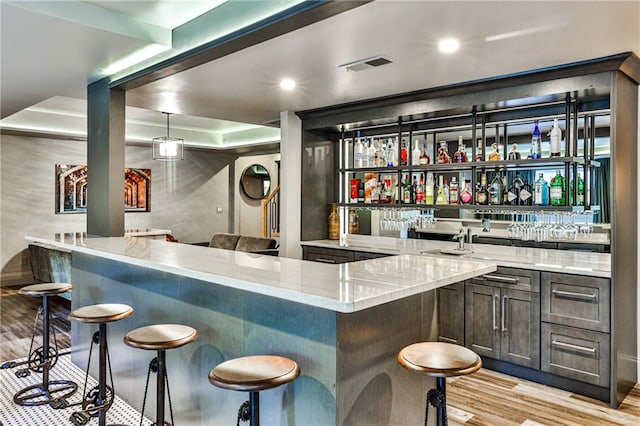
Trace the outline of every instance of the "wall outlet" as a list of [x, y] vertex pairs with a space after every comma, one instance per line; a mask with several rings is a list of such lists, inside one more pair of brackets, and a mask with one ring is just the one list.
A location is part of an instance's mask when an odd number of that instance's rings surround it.
[[221, 213], [223, 212], [223, 208], [219, 206], [216, 207], [216, 211], [217, 213]]

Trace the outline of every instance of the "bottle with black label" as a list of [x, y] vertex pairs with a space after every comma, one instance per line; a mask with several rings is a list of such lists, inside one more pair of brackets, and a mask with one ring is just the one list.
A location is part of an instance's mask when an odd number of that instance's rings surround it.
[[520, 205], [520, 193], [524, 183], [520, 177], [521, 176], [517, 173], [510, 186], [509, 187], [507, 197], [507, 205]]
[[520, 205], [525, 206], [529, 206], [533, 205], [533, 189], [531, 184], [530, 184], [525, 180], [522, 185], [520, 191], [519, 198], [520, 196]]

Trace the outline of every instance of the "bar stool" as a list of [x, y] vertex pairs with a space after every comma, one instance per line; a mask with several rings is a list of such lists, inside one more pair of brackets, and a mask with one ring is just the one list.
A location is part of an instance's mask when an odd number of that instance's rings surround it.
[[[106, 413], [112, 404], [115, 397], [115, 392], [111, 370], [107, 340], [107, 323], [122, 320], [132, 315], [134, 310], [131, 306], [124, 304], [96, 304], [78, 308], [70, 313], [69, 319], [84, 323], [99, 325], [99, 330], [93, 335], [90, 348], [83, 395], [82, 410], [74, 412], [69, 419], [76, 426], [86, 425], [94, 417], [98, 417], [99, 426], [106, 426]], [[94, 343], [99, 346], [98, 364], [99, 362], [98, 385], [87, 392], [86, 387]], [[110, 377], [110, 385], [107, 385], [107, 371]]]
[[238, 422], [249, 420], [251, 426], [259, 426], [259, 391], [274, 388], [293, 381], [300, 375], [300, 368], [296, 362], [284, 357], [272, 355], [256, 355], [237, 358], [226, 361], [213, 368], [208, 375], [210, 383], [218, 387], [237, 391], [250, 392], [249, 400], [242, 404], [238, 413]]
[[[50, 347], [50, 328], [51, 316], [48, 305], [48, 297], [66, 292], [72, 289], [72, 285], [67, 283], [43, 283], [22, 287], [18, 292], [24, 295], [42, 298], [42, 305], [38, 312], [34, 325], [28, 358], [25, 362], [12, 362], [4, 363], [1, 368], [11, 368], [21, 365], [28, 364], [29, 367], [15, 371], [18, 377], [25, 377], [30, 374], [30, 370], [42, 373], [42, 383], [26, 387], [15, 394], [13, 398], [14, 402], [22, 406], [36, 406], [48, 404], [59, 398], [65, 398], [73, 394], [77, 390], [78, 384], [68, 380], [49, 380], [49, 372], [58, 360], [58, 348], [54, 330], [53, 334], [54, 346]], [[34, 349], [34, 343], [37, 319], [41, 311], [42, 317], [42, 347]]]
[[166, 368], [166, 350], [180, 347], [189, 343], [197, 339], [199, 333], [195, 329], [189, 326], [177, 324], [156, 324], [135, 329], [127, 333], [124, 338], [124, 342], [128, 345], [132, 347], [149, 350], [157, 350], [157, 356], [150, 362], [146, 382], [141, 416], [144, 417], [145, 407], [150, 375], [152, 371], [157, 373], [156, 388], [156, 420], [155, 425], [161, 426], [165, 426], [165, 384], [169, 400], [169, 405], [171, 421], [172, 426], [174, 423], [168, 379]]
[[437, 410], [437, 426], [444, 426], [448, 425], [446, 407], [446, 377], [465, 375], [474, 373], [482, 367], [482, 361], [476, 353], [465, 347], [453, 344], [441, 342], [423, 342], [410, 345], [402, 349], [397, 356], [398, 362], [405, 368], [411, 371], [422, 373], [437, 378], [437, 387], [428, 391], [427, 396], [425, 415], [425, 426], [427, 425], [429, 404], [431, 403]]

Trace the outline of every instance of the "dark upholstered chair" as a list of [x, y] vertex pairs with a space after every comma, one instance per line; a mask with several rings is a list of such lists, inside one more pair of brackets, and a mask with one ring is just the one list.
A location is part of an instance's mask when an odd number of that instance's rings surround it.
[[212, 238], [209, 244], [209, 247], [230, 250], [235, 250], [240, 236], [235, 234], [215, 234]]
[[268, 238], [251, 237], [234, 234], [215, 234], [209, 244], [209, 247], [230, 250], [262, 254], [274, 255], [278, 256], [277, 244], [276, 240]]

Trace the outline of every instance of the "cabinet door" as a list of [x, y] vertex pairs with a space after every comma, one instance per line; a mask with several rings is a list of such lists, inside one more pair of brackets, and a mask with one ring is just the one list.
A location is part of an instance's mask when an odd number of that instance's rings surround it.
[[498, 359], [500, 358], [500, 333], [499, 329], [500, 315], [500, 289], [495, 287], [480, 285], [466, 284], [465, 291], [465, 346], [482, 356]]
[[516, 364], [536, 369], [540, 369], [540, 297], [538, 293], [506, 289], [502, 289], [501, 298], [501, 315], [500, 319], [501, 337], [501, 359]]
[[465, 316], [464, 307], [464, 283], [457, 283], [445, 287], [439, 288], [437, 292], [438, 326], [438, 341], [464, 345], [464, 320]]

